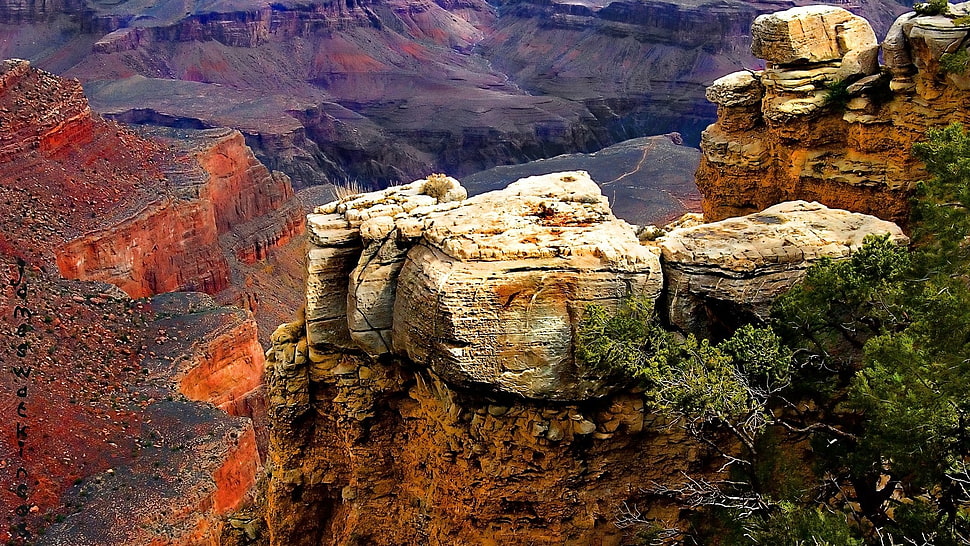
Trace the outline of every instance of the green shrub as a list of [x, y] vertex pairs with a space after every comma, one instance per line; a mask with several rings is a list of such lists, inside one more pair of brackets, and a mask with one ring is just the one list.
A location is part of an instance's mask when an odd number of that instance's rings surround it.
[[945, 15], [949, 13], [949, 2], [946, 0], [930, 0], [926, 2], [915, 3], [913, 7], [916, 14], [922, 16]]
[[761, 545], [789, 544], [794, 545], [839, 546], [861, 546], [863, 542], [849, 525], [847, 521], [848, 514], [828, 511], [821, 508], [812, 509], [782, 502], [777, 511], [765, 520], [755, 522], [748, 536], [754, 544]]
[[587, 306], [578, 331], [576, 355], [579, 361], [607, 375], [643, 383], [648, 383], [654, 378], [657, 368], [662, 365], [665, 349], [671, 345], [670, 334], [663, 330], [655, 316], [653, 302], [647, 298], [631, 298], [614, 314], [609, 313], [604, 307], [594, 304]]
[[847, 80], [841, 80], [830, 83], [827, 87], [824, 102], [825, 106], [838, 110], [844, 110], [846, 107], [851, 97], [848, 88], [851, 82]]
[[962, 48], [952, 53], [944, 53], [940, 59], [940, 69], [943, 74], [964, 74], [970, 66], [970, 54], [967, 49]]

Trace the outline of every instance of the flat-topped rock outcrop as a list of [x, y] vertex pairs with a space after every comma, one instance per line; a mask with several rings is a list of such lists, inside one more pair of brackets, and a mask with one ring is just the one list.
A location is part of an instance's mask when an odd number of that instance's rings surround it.
[[[896, 225], [873, 217], [803, 202], [787, 203], [750, 216], [690, 227], [691, 221], [669, 226], [656, 240], [638, 240], [635, 227], [615, 218], [598, 188], [585, 172], [570, 171], [520, 179], [504, 189], [466, 198], [458, 181], [441, 175], [377, 192], [349, 196], [318, 208], [308, 219], [309, 249], [306, 314], [276, 329], [266, 360], [271, 428], [265, 519], [272, 544], [341, 543], [360, 535], [375, 544], [476, 543], [486, 536], [498, 543], [519, 543], [522, 529], [508, 526], [509, 518], [525, 521], [538, 544], [624, 543], [624, 534], [596, 506], [638, 502], [651, 519], [678, 521], [678, 502], [630, 493], [630, 483], [671, 483], [685, 472], [712, 472], [698, 466], [699, 443], [649, 409], [642, 399], [573, 357], [577, 329], [590, 302], [614, 309], [629, 295], [656, 300], [661, 322], [685, 332], [716, 332], [720, 323], [761, 313], [772, 298], [797, 281], [818, 257], [847, 257], [869, 233], [887, 233], [900, 244], [907, 239]], [[428, 515], [422, 528], [387, 522], [410, 521], [419, 512]], [[536, 496], [549, 489], [570, 491], [568, 495]]]
[[520, 396], [559, 399], [587, 398], [603, 386], [603, 380], [580, 370], [573, 357], [573, 334], [586, 304], [594, 302], [615, 308], [626, 296], [658, 297], [661, 281], [658, 252], [640, 245], [633, 227], [612, 214], [598, 186], [582, 171], [525, 178], [502, 190], [464, 199], [464, 191], [453, 179], [438, 177], [326, 205], [309, 217], [310, 240], [307, 318], [310, 347], [359, 347], [372, 356], [394, 352], [429, 367], [456, 384], [483, 384]]
[[574, 359], [575, 334], [587, 305], [593, 302], [615, 310], [627, 297], [663, 298], [664, 321], [686, 332], [705, 332], [712, 327], [703, 308], [720, 305], [749, 315], [762, 315], [773, 298], [799, 280], [807, 267], [819, 257], [845, 257], [870, 233], [889, 233], [900, 242], [907, 240], [896, 225], [868, 215], [830, 209], [817, 203], [786, 203], [746, 217], [671, 231], [656, 241], [639, 242], [635, 227], [613, 216], [604, 196], [586, 172], [576, 171], [524, 178], [503, 189], [468, 198], [456, 180], [440, 175], [383, 191], [351, 196], [320, 207], [308, 217], [309, 237], [305, 351], [311, 361], [327, 361], [327, 354], [362, 351], [371, 357], [398, 356], [431, 370], [451, 384], [538, 399], [581, 400], [605, 394], [610, 388], [604, 377]]
[[[927, 129], [955, 121], [970, 122], [966, 104], [970, 87], [968, 68], [956, 61], [966, 55], [970, 26], [958, 18], [970, 12], [970, 3], [949, 5], [949, 13], [931, 16], [911, 13], [899, 17], [880, 45], [865, 20], [835, 6], [805, 6], [759, 17], [752, 27], [752, 52], [766, 61], [764, 70], [739, 72], [722, 77], [707, 89], [707, 99], [718, 105], [718, 120], [701, 135], [702, 160], [696, 176], [706, 219], [715, 220], [751, 213], [781, 202], [800, 199], [873, 215], [902, 224], [908, 220], [910, 195], [915, 182], [925, 174], [911, 153], [912, 144], [924, 138]], [[885, 67], [879, 64], [880, 51]]]

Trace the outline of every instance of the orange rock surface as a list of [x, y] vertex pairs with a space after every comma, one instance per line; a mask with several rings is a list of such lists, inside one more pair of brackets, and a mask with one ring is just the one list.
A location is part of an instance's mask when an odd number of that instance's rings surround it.
[[278, 329], [268, 361], [268, 388], [272, 424], [265, 519], [271, 544], [292, 546], [330, 544], [629, 544], [643, 524], [625, 528], [616, 524], [627, 508], [642, 510], [643, 516], [674, 525], [681, 521], [681, 506], [646, 492], [652, 482], [674, 485], [686, 471], [696, 476], [713, 475], [709, 448], [645, 411], [641, 394], [621, 393], [584, 403], [563, 404], [496, 398], [451, 388], [435, 374], [392, 359], [376, 361], [346, 353], [308, 351], [302, 321]]
[[[228, 287], [232, 268], [243, 267], [242, 256], [262, 256], [300, 233], [303, 218], [286, 178], [269, 172], [255, 161], [238, 133], [226, 130], [141, 135], [91, 113], [79, 84], [32, 68], [25, 60], [0, 63], [0, 232], [0, 342], [0, 359], [5, 365], [22, 364], [33, 369], [28, 379], [6, 372], [0, 376], [0, 397], [6, 406], [25, 398], [27, 436], [23, 453], [18, 452], [16, 423], [9, 421], [0, 434], [0, 510], [5, 518], [0, 541], [46, 544], [218, 544], [227, 513], [239, 507], [261, 468], [260, 450], [266, 441], [262, 416], [265, 402], [261, 385], [264, 359], [253, 317], [248, 311], [220, 307], [205, 294], [167, 294], [136, 301], [101, 280], [114, 282], [136, 297], [187, 287], [216, 291]], [[8, 281], [18, 276], [17, 259], [23, 260], [27, 284], [23, 298]], [[25, 499], [16, 494], [22, 468], [29, 473]], [[58, 276], [58, 266], [71, 275], [97, 281], [68, 280]], [[22, 504], [30, 509], [22, 518], [14, 510]]]
[[0, 177], [7, 200], [24, 203], [21, 213], [3, 220], [11, 233], [27, 227], [36, 232], [36, 241], [53, 250], [59, 270], [67, 278], [109, 281], [136, 298], [173, 290], [197, 290], [215, 294], [230, 286], [230, 257], [250, 264], [265, 258], [273, 248], [285, 244], [303, 229], [302, 210], [285, 175], [269, 171], [255, 158], [237, 131], [219, 130], [185, 133], [159, 131], [151, 135], [140, 136], [92, 113], [79, 83], [36, 70], [27, 61], [4, 61], [0, 69], [0, 123], [5, 129], [0, 138]]
[[212, 334], [212, 339], [198, 349], [187, 367], [189, 371], [179, 380], [179, 390], [191, 399], [210, 403], [231, 415], [252, 417], [244, 401], [262, 386], [265, 361], [262, 348], [258, 341], [256, 323], [251, 317], [242, 322], [231, 324]]
[[130, 219], [98, 231], [91, 232], [69, 242], [57, 250], [57, 265], [62, 275], [67, 278], [102, 281], [117, 285], [132, 297], [144, 297], [159, 293], [180, 290], [194, 290], [215, 293], [227, 287], [229, 280], [229, 267], [218, 245], [211, 204], [201, 200], [183, 201], [166, 200], [160, 203], [153, 203]]
[[768, 83], [789, 79], [803, 85], [811, 79], [816, 88], [807, 95], [821, 107], [805, 113], [785, 114], [778, 106], [792, 99], [805, 100], [796, 93], [787, 93], [779, 87], [765, 87], [762, 97], [752, 106], [719, 99], [718, 120], [702, 134], [702, 159], [695, 178], [703, 197], [705, 220], [717, 220], [758, 211], [776, 203], [798, 199], [821, 202], [827, 206], [865, 213], [905, 225], [909, 217], [909, 200], [915, 183], [926, 176], [921, 164], [911, 155], [912, 144], [924, 139], [928, 129], [954, 122], [970, 123], [970, 112], [966, 107], [969, 92], [940, 69], [939, 53], [922, 46], [920, 39], [901, 35], [899, 40], [906, 40], [914, 63], [880, 68], [859, 91], [851, 89], [846, 100], [829, 104], [823, 102], [828, 86], [834, 83], [832, 63], [800, 66], [771, 65], [753, 77]]

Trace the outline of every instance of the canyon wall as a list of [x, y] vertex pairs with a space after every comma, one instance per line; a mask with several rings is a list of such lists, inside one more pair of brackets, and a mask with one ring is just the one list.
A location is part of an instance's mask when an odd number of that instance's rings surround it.
[[[92, 113], [79, 83], [38, 70], [25, 61], [13, 60], [0, 64], [0, 181], [0, 269], [5, 275], [0, 304], [3, 325], [1, 361], [18, 366], [19, 372], [3, 374], [0, 395], [25, 402], [21, 425], [0, 435], [5, 461], [0, 470], [5, 493], [0, 500], [10, 523], [2, 532], [3, 540], [35, 544], [218, 544], [228, 512], [238, 509], [257, 477], [267, 443], [263, 378], [264, 357], [251, 312], [221, 307], [208, 295], [178, 293], [153, 296], [156, 292], [192, 288], [226, 292], [259, 290], [243, 284], [242, 275], [275, 249], [290, 245], [302, 232], [305, 215], [284, 174], [270, 172], [256, 160], [239, 132], [230, 130], [135, 132]], [[32, 478], [17, 488], [23, 474]]]
[[[705, 218], [715, 220], [760, 210], [775, 203], [793, 199], [817, 200], [829, 206], [864, 212], [900, 223], [908, 221], [909, 199], [915, 183], [926, 175], [911, 152], [913, 143], [924, 139], [928, 129], [954, 122], [970, 122], [966, 108], [967, 90], [965, 71], [948, 72], [939, 62], [943, 54], [965, 51], [970, 27], [956, 18], [968, 12], [967, 4], [955, 4], [946, 16], [901, 15], [880, 45], [866, 21], [834, 8], [792, 10], [759, 19], [752, 30], [754, 52], [768, 62], [763, 71], [733, 73], [718, 80], [707, 91], [708, 98], [718, 105], [718, 121], [703, 133], [701, 162], [696, 179], [702, 193]], [[884, 67], [877, 63], [881, 51]]]
[[[827, 208], [817, 203], [793, 202], [739, 219], [672, 229], [654, 240], [638, 240], [636, 227], [614, 217], [597, 185], [583, 171], [528, 177], [499, 190], [468, 198], [456, 180], [439, 175], [379, 192], [350, 196], [318, 208], [308, 218], [307, 307], [298, 319], [277, 329], [266, 357], [271, 429], [262, 539], [284, 545], [453, 543], [624, 544], [654, 523], [681, 529], [692, 510], [657, 490], [682, 485], [685, 476], [716, 478], [721, 464], [716, 448], [732, 449], [726, 437], [700, 441], [665, 420], [642, 396], [575, 358], [576, 333], [589, 303], [616, 310], [628, 296], [653, 300], [665, 323], [688, 332], [706, 333], [726, 326], [709, 320], [727, 306], [745, 316], [759, 316], [773, 296], [796, 282], [818, 257], [847, 257], [869, 233], [888, 233], [900, 244], [907, 240], [897, 226], [870, 216]], [[641, 516], [637, 524], [616, 525], [635, 512]]]
[[[45, 247], [54, 249], [58, 268], [64, 277], [111, 282], [136, 298], [174, 290], [197, 290], [215, 294], [230, 286], [231, 268], [226, 252], [245, 264], [255, 262], [303, 231], [303, 212], [285, 175], [268, 170], [256, 160], [239, 132], [222, 129], [194, 132], [159, 131], [138, 135], [92, 113], [79, 83], [36, 70], [26, 61], [11, 60], [0, 66], [0, 120], [6, 129], [0, 139], [0, 176], [5, 182], [3, 191], [20, 202], [29, 194], [34, 206], [4, 221], [13, 224], [36, 224]], [[71, 217], [71, 222], [57, 223], [55, 217]], [[24, 226], [10, 225], [11, 232]]]
[[210, 130], [165, 140], [176, 152], [172, 167], [165, 170], [162, 188], [168, 194], [160, 201], [152, 202], [129, 216], [116, 218], [105, 228], [87, 233], [68, 243], [56, 253], [61, 274], [69, 278], [96, 279], [118, 285], [134, 297], [179, 290], [196, 290], [216, 294], [230, 286], [230, 267], [220, 241], [241, 261], [250, 264], [265, 258], [273, 248], [283, 245], [303, 229], [302, 210], [285, 175], [271, 172], [255, 159], [240, 133], [229, 130]]
[[[251, 315], [238, 309], [219, 307], [209, 296], [196, 293], [173, 293], [155, 297], [129, 306], [142, 312], [135, 316], [149, 320], [143, 327], [133, 329], [138, 345], [135, 380], [111, 387], [129, 391], [138, 404], [123, 454], [118, 452], [109, 468], [85, 468], [73, 485], [63, 490], [59, 505], [44, 508], [41, 514], [63, 514], [55, 523], [49, 523], [36, 544], [219, 544], [228, 513], [240, 507], [262, 468], [256, 430], [243, 403], [246, 395], [259, 388], [262, 381], [263, 354], [255, 338], [255, 325]], [[116, 447], [86, 438], [92, 448], [118, 451]], [[65, 432], [68, 437], [84, 434], [83, 430]]]
[[[0, 56], [21, 56], [50, 71], [82, 79], [95, 109], [117, 120], [185, 128], [233, 127], [241, 131], [263, 164], [289, 174], [295, 187], [357, 179], [378, 188], [442, 171], [461, 176], [498, 165], [524, 162], [566, 153], [590, 152], [629, 138], [678, 130], [693, 147], [716, 112], [703, 98], [704, 88], [718, 74], [756, 65], [747, 50], [749, 24], [757, 14], [792, 6], [797, 2], [602, 2], [373, 0], [344, 2], [195, 2], [188, 12], [181, 2], [166, 0], [144, 11], [131, 2], [8, 3], [0, 6]], [[882, 32], [905, 7], [892, 0], [860, 0], [854, 8], [876, 21]]]
[[0, 293], [0, 357], [7, 370], [0, 379], [0, 397], [13, 408], [0, 433], [2, 454], [0, 507], [7, 522], [0, 535], [9, 544], [218, 544], [226, 513], [241, 505], [261, 468], [259, 433], [249, 417], [234, 417], [214, 406], [220, 405], [236, 416], [266, 411], [243, 403], [262, 382], [263, 352], [255, 337], [255, 323], [248, 312], [218, 306], [207, 294], [172, 294], [134, 301], [110, 284], [63, 279], [46, 263], [16, 259], [27, 243], [20, 232], [3, 232], [16, 243], [0, 253], [4, 289]]

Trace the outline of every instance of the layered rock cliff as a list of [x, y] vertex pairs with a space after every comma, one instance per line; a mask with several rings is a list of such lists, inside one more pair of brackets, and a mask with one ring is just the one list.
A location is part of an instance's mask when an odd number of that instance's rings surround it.
[[58, 250], [58, 266], [64, 277], [102, 280], [119, 286], [134, 297], [179, 290], [196, 290], [212, 293], [221, 292], [230, 286], [230, 267], [220, 242], [242, 262], [249, 263], [265, 258], [271, 249], [281, 245], [303, 230], [302, 210], [285, 175], [269, 172], [245, 145], [241, 133], [229, 130], [212, 130], [164, 140], [175, 154], [163, 172], [161, 188], [166, 194], [161, 201], [150, 201], [140, 210], [127, 211], [106, 222], [106, 227], [83, 234]]
[[[160, 131], [139, 134], [93, 114], [78, 83], [37, 70], [25, 61], [4, 61], [0, 71], [0, 266], [4, 288], [0, 296], [0, 360], [10, 367], [0, 380], [0, 395], [13, 410], [0, 437], [2, 495], [0, 504], [8, 519], [1, 538], [15, 544], [218, 544], [228, 513], [240, 506], [257, 477], [267, 445], [263, 380], [264, 356], [253, 313], [219, 306], [209, 294], [177, 293], [136, 300], [103, 280], [110, 280], [139, 297], [178, 288], [234, 286], [249, 266], [302, 231], [303, 213], [284, 174], [272, 173], [256, 161], [239, 132], [222, 129], [194, 132]], [[87, 275], [97, 281], [64, 279], [57, 269]]]
[[[965, 67], [948, 70], [939, 61], [944, 54], [963, 54], [970, 28], [956, 18], [968, 11], [967, 4], [955, 4], [947, 16], [901, 15], [880, 45], [866, 20], [834, 7], [799, 8], [759, 18], [752, 28], [753, 52], [768, 62], [764, 71], [734, 73], [715, 81], [706, 94], [718, 107], [718, 120], [702, 134], [702, 161], [697, 174], [706, 219], [714, 220], [753, 212], [779, 202], [794, 199], [816, 200], [830, 206], [860, 211], [898, 222], [907, 221], [909, 196], [915, 182], [925, 175], [911, 153], [912, 143], [923, 139], [927, 129], [957, 121], [968, 122]], [[878, 64], [880, 50], [885, 66]]]
[[[17, 232], [3, 232], [15, 241], [13, 248], [0, 252], [4, 288], [0, 293], [0, 357], [6, 369], [0, 380], [0, 396], [9, 408], [0, 437], [0, 483], [4, 484], [0, 504], [7, 523], [0, 534], [10, 544], [217, 544], [227, 513], [240, 505], [261, 468], [257, 431], [249, 417], [232, 417], [214, 406], [221, 405], [233, 415], [246, 416], [265, 410], [244, 403], [262, 382], [263, 353], [255, 338], [253, 316], [238, 309], [220, 308], [205, 294], [175, 294], [134, 301], [112, 285], [63, 279], [44, 265], [15, 259], [27, 241]], [[231, 361], [231, 377], [222, 368]]]
[[196, 133], [139, 135], [93, 114], [77, 81], [62, 79], [31, 67], [27, 61], [4, 61], [0, 71], [0, 122], [4, 127], [0, 152], [0, 179], [5, 180], [2, 190], [11, 204], [20, 203], [23, 208], [4, 220], [11, 234], [29, 228], [41, 239], [26, 244], [52, 253], [63, 276], [70, 278], [107, 281], [118, 286], [135, 298], [175, 290], [199, 290], [215, 294], [230, 286], [230, 265], [223, 247], [241, 262], [252, 263], [303, 230], [303, 212], [285, 175], [270, 172], [256, 160], [238, 132], [223, 129]]
[[468, 198], [455, 180], [440, 175], [380, 192], [351, 196], [318, 208], [310, 217], [306, 313], [275, 331], [266, 362], [271, 429], [264, 531], [271, 544], [535, 543], [540, 544], [626, 543], [637, 529], [622, 529], [614, 523], [632, 505], [644, 518], [679, 527], [690, 510], [648, 492], [661, 485], [677, 486], [684, 475], [716, 477], [717, 457], [711, 445], [687, 436], [648, 409], [641, 395], [623, 389], [575, 358], [575, 334], [589, 302], [615, 309], [628, 296], [655, 300], [665, 322], [688, 331], [709, 331], [722, 325], [684, 318], [759, 314], [772, 295], [796, 282], [814, 259], [848, 255], [868, 233], [888, 233], [899, 243], [907, 240], [897, 226], [872, 217], [799, 201], [728, 222], [672, 229], [655, 241], [639, 241], [636, 228], [614, 217], [597, 185], [583, 172], [567, 172], [521, 179], [504, 189]]

